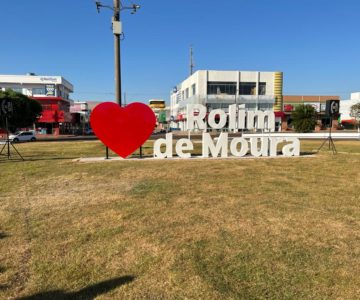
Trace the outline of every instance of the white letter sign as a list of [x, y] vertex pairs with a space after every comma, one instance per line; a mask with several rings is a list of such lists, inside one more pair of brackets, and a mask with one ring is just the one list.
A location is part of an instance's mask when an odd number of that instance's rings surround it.
[[[229, 153], [234, 157], [242, 157], [247, 155], [251, 155], [255, 157], [274, 157], [278, 155], [278, 148], [280, 143], [282, 147], [281, 151], [284, 156], [300, 156], [300, 141], [298, 138], [281, 135], [279, 137], [271, 136], [270, 132], [275, 131], [275, 113], [272, 111], [251, 111], [245, 110], [244, 105], [239, 105], [233, 104], [228, 106], [228, 113], [220, 109], [213, 109], [207, 114], [207, 107], [201, 104], [186, 105], [187, 114], [186, 127], [189, 133], [188, 138], [181, 138], [176, 142], [175, 147], [176, 155], [180, 158], [191, 158], [191, 153], [194, 149], [194, 144], [190, 139], [190, 130], [202, 130], [202, 157], [206, 158], [210, 157], [219, 157], [224, 158], [228, 157]], [[173, 158], [173, 134], [169, 133], [164, 137], [155, 141], [154, 146], [154, 158]], [[233, 137], [229, 143], [229, 134], [226, 132], [221, 132], [218, 138], [214, 138], [207, 131], [209, 127], [216, 130], [224, 128], [227, 125], [228, 132], [246, 129], [261, 130], [269, 133], [265, 135], [251, 134], [249, 138], [239, 137]]]
[[206, 116], [206, 107], [200, 104], [195, 104], [193, 105], [187, 105], [187, 130], [193, 130], [195, 129], [206, 130], [206, 123], [204, 120]]

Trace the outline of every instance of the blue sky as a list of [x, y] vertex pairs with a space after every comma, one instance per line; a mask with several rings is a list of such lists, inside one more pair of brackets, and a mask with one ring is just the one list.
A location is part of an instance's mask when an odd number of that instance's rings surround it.
[[[358, 14], [360, 10], [360, 0], [225, 0], [221, 1], [209, 0], [138, 0], [141, 7], [137, 14], [131, 16], [130, 11], [123, 11], [121, 16], [126, 38], [121, 44], [123, 89], [126, 93], [128, 101], [146, 101], [151, 98], [169, 98], [169, 90], [188, 76], [189, 45], [193, 44], [196, 69], [284, 71], [284, 94], [325, 94], [338, 95], [347, 100], [351, 92], [360, 91], [359, 71], [360, 67], [360, 47]], [[93, 0], [1, 0], [0, 74], [24, 74], [30, 71], [40, 75], [61, 75], [74, 84], [75, 92], [71, 97], [75, 100], [110, 100], [114, 98], [113, 69], [113, 36], [110, 28], [111, 10], [104, 9], [98, 14]], [[112, 5], [112, 0], [102, 0], [103, 4]]]

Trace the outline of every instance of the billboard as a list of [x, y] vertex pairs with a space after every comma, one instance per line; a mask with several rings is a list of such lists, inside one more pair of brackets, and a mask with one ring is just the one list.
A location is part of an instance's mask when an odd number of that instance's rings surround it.
[[46, 84], [45, 87], [45, 95], [47, 96], [51, 96], [55, 97], [55, 85], [53, 84]]
[[165, 123], [167, 122], [166, 117], [166, 111], [161, 111], [159, 112], [158, 121], [160, 123]]

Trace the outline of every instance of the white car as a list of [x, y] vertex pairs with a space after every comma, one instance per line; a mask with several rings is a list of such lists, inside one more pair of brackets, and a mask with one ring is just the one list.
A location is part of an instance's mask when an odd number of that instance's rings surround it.
[[13, 142], [19, 142], [28, 141], [32, 141], [30, 142], [36, 141], [35, 132], [33, 131], [19, 131], [14, 134], [9, 135], [9, 140]]

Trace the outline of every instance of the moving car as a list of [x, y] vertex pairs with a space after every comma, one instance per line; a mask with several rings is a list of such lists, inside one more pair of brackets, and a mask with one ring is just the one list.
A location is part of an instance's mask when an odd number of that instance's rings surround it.
[[19, 131], [14, 134], [9, 135], [9, 140], [13, 142], [32, 141], [30, 142], [36, 141], [35, 132], [33, 131]]

